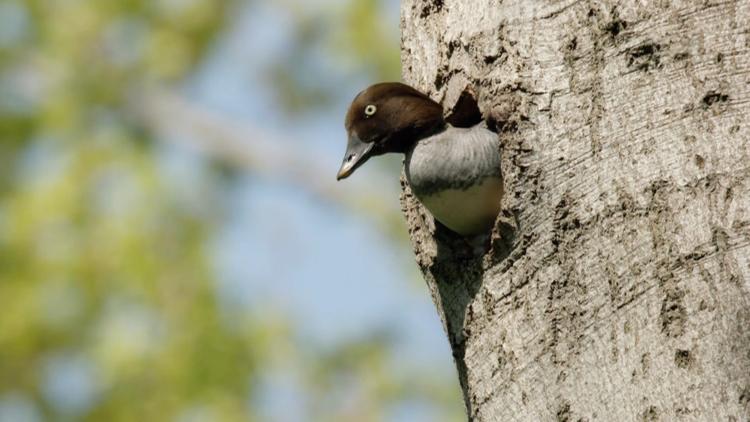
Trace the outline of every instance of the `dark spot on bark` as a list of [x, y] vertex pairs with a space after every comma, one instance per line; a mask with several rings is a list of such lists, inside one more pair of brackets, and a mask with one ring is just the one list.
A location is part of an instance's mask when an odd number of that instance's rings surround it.
[[556, 420], [559, 422], [567, 422], [571, 420], [570, 404], [566, 402], [564, 402], [558, 409], [557, 413], [556, 414]]
[[502, 210], [496, 221], [495, 229], [493, 230], [490, 242], [491, 247], [490, 250], [494, 262], [498, 262], [507, 258], [515, 247], [516, 234], [519, 224], [516, 216], [509, 210]]
[[441, 11], [444, 5], [444, 0], [435, 0], [426, 3], [421, 12], [420, 18], [425, 18], [433, 14]]
[[445, 83], [445, 76], [442, 71], [443, 70], [438, 70], [433, 84], [436, 90], [439, 90]]
[[503, 34], [505, 33], [504, 25], [500, 25], [497, 31], [499, 43], [500, 44], [496, 51], [490, 52], [487, 54], [485, 54], [483, 60], [485, 64], [490, 64], [495, 63], [498, 59], [502, 58], [507, 55], [506, 49], [502, 46], [504, 38], [505, 38]]
[[740, 127], [739, 125], [734, 125], [729, 129], [729, 133], [732, 134], [733, 134], [739, 131]]
[[692, 358], [691, 354], [689, 350], [681, 350], [679, 349], [675, 351], [675, 358], [674, 356], [675, 363], [679, 368], [686, 369], [690, 366], [692, 362]]
[[512, 371], [514, 358], [513, 354], [501, 346], [497, 351], [497, 366], [493, 369], [492, 374], [493, 377], [501, 372], [504, 374], [503, 378], [507, 378], [511, 376], [509, 371]]
[[716, 57], [716, 63], [720, 63], [722, 62], [724, 57], [723, 53], [718, 53]]
[[484, 63], [487, 64], [491, 64], [498, 60], [497, 59], [501, 57], [502, 54], [493, 54], [489, 55], [485, 55], [484, 58]]
[[675, 411], [678, 416], [685, 417], [691, 414], [692, 412], [692, 410], [687, 407], [683, 407], [685, 406], [681, 407], [677, 407], [675, 410]]
[[698, 167], [702, 170], [704, 168], [705, 160], [701, 155], [695, 155], [695, 162]]
[[652, 196], [656, 197], [656, 196], [669, 188], [672, 185], [669, 180], [659, 179], [650, 183], [644, 190], [646, 192], [650, 192]]
[[522, 121], [526, 118], [521, 115], [519, 109], [520, 99], [517, 93], [511, 91], [499, 95], [496, 100], [497, 102], [485, 116], [489, 130], [499, 133], [510, 133], [515, 132], [518, 128], [518, 122]]
[[557, 248], [565, 239], [567, 237], [571, 236], [568, 232], [578, 230], [581, 225], [580, 220], [575, 216], [570, 213], [570, 201], [566, 194], [564, 195], [555, 207], [555, 216], [553, 222], [553, 228], [552, 244]]
[[685, 52], [682, 52], [675, 54], [673, 57], [675, 61], [680, 61], [685, 60], [689, 57], [689, 53]]
[[448, 66], [444, 64], [438, 71], [435, 78], [434, 85], [436, 91], [441, 89], [451, 78], [451, 77], [459, 72], [457, 69], [449, 70]]
[[613, 37], [619, 35], [622, 30], [626, 29], [627, 25], [627, 22], [618, 18], [617, 18], [607, 24], [604, 29]]
[[726, 252], [729, 248], [729, 236], [725, 230], [720, 227], [713, 227], [712, 234], [712, 242], [716, 248], [720, 252]]
[[491, 130], [497, 133], [512, 133], [518, 131], [518, 122], [510, 120], [512, 121], [496, 121], [496, 124], [491, 127]]
[[448, 58], [452, 57], [453, 54], [457, 48], [461, 47], [461, 43], [460, 40], [452, 40], [448, 45], [447, 56]]
[[724, 197], [724, 202], [727, 203], [731, 202], [733, 199], [734, 195], [734, 191], [732, 187], [728, 187], [726, 191]]
[[641, 357], [641, 369], [644, 376], [646, 376], [648, 373], [650, 369], [650, 357], [649, 353], [644, 353]]
[[650, 406], [643, 411], [640, 419], [645, 422], [649, 422], [658, 421], [659, 419], [658, 408], [655, 406]]
[[614, 304], [618, 303], [621, 299], [621, 290], [620, 277], [618, 277], [613, 268], [609, 268], [612, 264], [608, 264], [606, 269], [608, 285], [609, 289], [609, 297], [610, 301]]
[[661, 68], [661, 45], [649, 42], [639, 46], [633, 47], [627, 51], [628, 60], [627, 65], [629, 68], [640, 71], [647, 71], [653, 69]]
[[718, 102], [724, 102], [728, 101], [729, 95], [718, 92], [712, 90], [705, 94], [701, 101], [703, 109], [707, 109], [714, 104]]
[[742, 406], [749, 406], [750, 404], [750, 384], [749, 386], [745, 386], [743, 390], [740, 392], [739, 399], [739, 404]]
[[482, 120], [481, 112], [478, 107], [477, 101], [473, 92], [468, 86], [461, 94], [455, 105], [451, 108], [449, 114], [446, 118], [447, 122], [456, 127], [462, 127], [466, 128], [474, 126]]
[[595, 9], [591, 8], [588, 13], [588, 17], [590, 18], [596, 15], [597, 13], [597, 11]]
[[571, 52], [576, 50], [578, 45], [578, 42], [577, 37], [573, 37], [568, 43], [566, 46], [566, 49]]
[[[687, 313], [683, 303], [683, 299], [684, 293], [674, 285], [671, 285], [666, 287], [666, 293], [662, 303], [660, 314], [660, 319], [663, 333], [670, 337], [678, 337], [683, 334], [687, 317]], [[672, 279], [670, 284], [675, 283]]]

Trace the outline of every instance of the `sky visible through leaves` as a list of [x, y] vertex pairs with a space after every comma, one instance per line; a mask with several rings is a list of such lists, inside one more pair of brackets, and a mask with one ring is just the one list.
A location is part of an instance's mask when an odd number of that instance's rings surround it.
[[288, 0], [277, 2], [194, 0], [0, 0], [0, 422], [13, 421], [420, 421], [463, 420], [462, 406], [449, 349], [427, 291], [417, 273], [398, 205], [399, 158], [384, 159], [362, 168], [351, 180], [337, 184], [334, 179], [344, 146], [343, 117], [348, 101], [370, 82], [399, 79], [397, 0]]

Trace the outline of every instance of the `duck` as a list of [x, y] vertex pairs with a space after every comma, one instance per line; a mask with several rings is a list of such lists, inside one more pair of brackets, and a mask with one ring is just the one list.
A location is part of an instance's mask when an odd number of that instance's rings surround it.
[[385, 82], [372, 85], [356, 95], [346, 114], [345, 127], [348, 137], [345, 155], [336, 180], [347, 178], [370, 158], [388, 153], [404, 153], [404, 170], [407, 183], [415, 196], [436, 220], [453, 232], [466, 237], [489, 233], [501, 208], [503, 190], [498, 135], [489, 129], [484, 120], [469, 128], [451, 126], [444, 117], [443, 107], [427, 95], [408, 85], [397, 82]]

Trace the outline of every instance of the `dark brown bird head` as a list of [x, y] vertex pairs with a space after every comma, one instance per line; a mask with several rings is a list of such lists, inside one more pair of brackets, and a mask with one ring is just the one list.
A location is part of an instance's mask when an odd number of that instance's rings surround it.
[[414, 143], [443, 129], [446, 125], [441, 106], [424, 94], [409, 86], [401, 83], [380, 83], [371, 86], [357, 95], [353, 101], [346, 115], [345, 127], [348, 134], [348, 145], [342, 165], [337, 176], [337, 180], [346, 178], [371, 157], [390, 152], [406, 152]]

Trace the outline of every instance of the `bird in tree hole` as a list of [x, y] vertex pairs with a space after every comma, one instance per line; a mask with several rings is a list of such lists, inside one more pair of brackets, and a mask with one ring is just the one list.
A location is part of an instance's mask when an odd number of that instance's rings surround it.
[[405, 153], [405, 175], [411, 190], [437, 221], [452, 231], [466, 237], [486, 234], [490, 231], [499, 212], [503, 190], [497, 134], [488, 129], [484, 120], [468, 128], [452, 126], [444, 119], [442, 106], [414, 88], [401, 83], [379, 83], [369, 87], [355, 97], [346, 115], [345, 125], [348, 135], [348, 143], [343, 162], [337, 176], [338, 180], [348, 177], [371, 157], [389, 153]]

